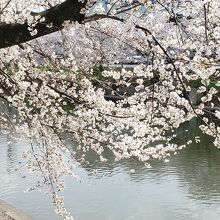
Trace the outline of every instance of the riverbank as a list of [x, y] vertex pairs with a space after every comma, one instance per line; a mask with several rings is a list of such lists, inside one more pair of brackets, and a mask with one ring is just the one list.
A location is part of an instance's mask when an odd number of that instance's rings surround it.
[[34, 218], [28, 215], [22, 211], [5, 202], [5, 201], [0, 200], [0, 220], [35, 220]]

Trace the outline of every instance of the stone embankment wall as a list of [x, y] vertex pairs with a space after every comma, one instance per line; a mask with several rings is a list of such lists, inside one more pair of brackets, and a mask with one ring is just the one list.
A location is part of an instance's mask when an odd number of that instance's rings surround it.
[[0, 201], [0, 220], [35, 220], [34, 218], [21, 211], [5, 202], [1, 200]]

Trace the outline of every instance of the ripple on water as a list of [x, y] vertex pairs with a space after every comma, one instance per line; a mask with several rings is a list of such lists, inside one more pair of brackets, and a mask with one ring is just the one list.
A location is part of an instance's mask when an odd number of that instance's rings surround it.
[[[214, 220], [219, 219], [220, 213], [220, 151], [212, 146], [212, 140], [203, 137], [200, 144], [194, 143], [181, 151], [180, 154], [171, 157], [168, 163], [161, 161], [150, 161], [152, 168], [147, 168], [141, 163], [134, 159], [115, 162], [113, 157], [109, 154], [109, 160], [105, 163], [101, 163], [93, 154], [88, 154], [87, 157], [89, 164], [83, 163], [76, 168], [76, 172], [81, 176], [84, 181], [80, 183], [71, 180], [67, 177], [65, 194], [67, 207], [71, 210], [75, 217], [80, 220], [91, 220], [92, 218], [98, 220], [107, 220], [111, 219], [118, 220], [144, 220], [148, 219], [161, 220], [167, 219], [184, 220], [198, 220], [205, 219]], [[33, 193], [23, 194], [28, 185], [33, 184], [36, 180], [32, 175], [31, 178], [23, 168], [14, 171], [19, 165], [20, 155], [25, 146], [24, 144], [10, 145], [7, 142], [7, 135], [0, 136], [0, 174], [1, 178], [0, 185], [0, 197], [7, 200], [22, 209], [34, 215], [36, 219], [53, 220], [58, 219], [54, 214], [50, 199], [39, 193]], [[26, 175], [26, 179], [21, 177]]]

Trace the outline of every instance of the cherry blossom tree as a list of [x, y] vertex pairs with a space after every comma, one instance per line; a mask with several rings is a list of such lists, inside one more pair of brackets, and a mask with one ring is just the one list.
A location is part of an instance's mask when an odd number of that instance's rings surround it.
[[[31, 172], [41, 173], [42, 179], [33, 189], [48, 186], [49, 192], [52, 196], [56, 212], [65, 219], [72, 219], [71, 215], [64, 207], [64, 201], [58, 192], [64, 189], [63, 177], [67, 174], [79, 179], [74, 173], [75, 151], [69, 147], [62, 135], [67, 133], [77, 145], [79, 151], [83, 152], [80, 161], [84, 160], [83, 156], [89, 151], [94, 151], [102, 162], [106, 162], [105, 153], [109, 149], [117, 160], [134, 157], [150, 168], [149, 159], [164, 159], [186, 146], [191, 140], [180, 146], [174, 142], [176, 128], [195, 117], [202, 123], [199, 127], [203, 132], [213, 137], [215, 146], [220, 148], [220, 128], [218, 122], [220, 118], [219, 94], [220, 14], [220, 2], [216, 0], [182, 0], [138, 1], [110, 0], [106, 2], [67, 0], [38, 0], [1, 0], [0, 7], [0, 95], [2, 102], [6, 102], [16, 109], [16, 114], [10, 115], [2, 107], [0, 118], [0, 127], [2, 132], [9, 132], [18, 134], [29, 141], [31, 147], [23, 155]], [[125, 60], [133, 59], [138, 56], [142, 59], [134, 66], [122, 66]]]

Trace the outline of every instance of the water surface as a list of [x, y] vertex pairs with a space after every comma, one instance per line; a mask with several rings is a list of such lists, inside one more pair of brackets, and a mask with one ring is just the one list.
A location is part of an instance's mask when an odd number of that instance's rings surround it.
[[[80, 183], [68, 178], [66, 180], [66, 188], [65, 193], [66, 205], [71, 211], [76, 219], [81, 220], [166, 220], [170, 219], [181, 220], [214, 220], [219, 219], [220, 213], [220, 151], [211, 145], [213, 140], [203, 135], [199, 144], [194, 143], [182, 150], [176, 155], [171, 156], [170, 160], [167, 164], [163, 161], [151, 161], [152, 168], [145, 168], [142, 163], [135, 160], [127, 160], [115, 162], [111, 155], [109, 155], [109, 161], [105, 163], [99, 162], [95, 155], [91, 153], [86, 156], [90, 163], [77, 166], [76, 173], [80, 175], [84, 182]], [[21, 158], [22, 151], [28, 147], [28, 144], [22, 143], [10, 144], [10, 137], [7, 135], [0, 135], [0, 173], [1, 177], [0, 182], [0, 198], [27, 212], [33, 216], [38, 220], [56, 220], [58, 219], [54, 212], [50, 197], [38, 192], [24, 193], [27, 188], [35, 183], [36, 177], [28, 173]], [[195, 121], [178, 131], [181, 142], [192, 136], [196, 136], [200, 134]], [[97, 175], [94, 176], [94, 170], [97, 170]], [[135, 172], [130, 172], [133, 168]]]

